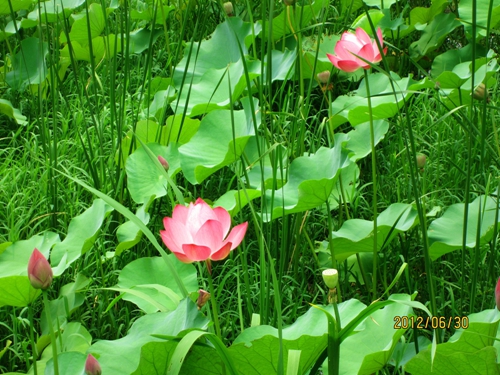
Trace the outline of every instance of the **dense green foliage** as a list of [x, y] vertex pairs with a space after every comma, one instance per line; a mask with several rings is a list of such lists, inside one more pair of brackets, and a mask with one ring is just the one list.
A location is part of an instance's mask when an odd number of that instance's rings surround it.
[[[431, 366], [442, 374], [500, 374], [497, 362], [499, 313], [495, 306], [495, 287], [499, 273], [498, 249], [500, 166], [498, 71], [500, 1], [328, 0], [268, 1], [234, 0], [231, 7], [216, 0], [64, 0], [60, 1], [0, 0], [0, 354], [0, 373], [57, 374], [81, 374], [88, 352], [96, 356], [105, 374], [309, 374], [429, 374]], [[162, 244], [159, 232], [177, 204], [194, 203], [198, 197], [231, 213], [233, 225], [249, 222], [245, 240], [223, 261], [210, 263], [181, 264]], [[380, 27], [388, 50], [381, 62], [349, 74], [339, 70], [327, 59], [344, 31], [361, 27], [371, 36]], [[55, 277], [49, 290], [43, 293], [30, 285], [26, 266], [35, 247], [49, 260]], [[339, 270], [338, 289], [330, 290], [323, 284], [322, 271], [331, 267]], [[212, 292], [210, 302], [199, 310], [196, 305], [199, 288]], [[169, 161], [166, 170], [157, 155]], [[407, 321], [422, 323], [412, 330]]]

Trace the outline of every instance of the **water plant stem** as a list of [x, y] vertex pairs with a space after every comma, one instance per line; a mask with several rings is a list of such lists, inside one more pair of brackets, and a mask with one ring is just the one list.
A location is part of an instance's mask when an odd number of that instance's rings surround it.
[[35, 341], [34, 338], [34, 324], [33, 309], [31, 305], [29, 305], [28, 310], [30, 326], [30, 340], [32, 349], [33, 367], [33, 371], [34, 375], [38, 375], [36, 361], [38, 357], [38, 354]]
[[369, 75], [367, 70], [364, 70], [364, 80], [366, 87], [370, 128], [370, 132], [372, 164], [373, 202], [373, 262], [372, 285], [372, 299], [377, 300], [377, 286], [378, 252], [377, 245], [378, 247], [377, 236], [377, 218], [378, 214], [377, 209], [377, 185], [376, 164], [375, 143], [373, 119], [369, 83], [368, 77]]
[[211, 293], [210, 304], [212, 309], [212, 313], [215, 327], [216, 335], [222, 340], [221, 330], [219, 320], [218, 313], [218, 309], [215, 290], [213, 284], [211, 268], [210, 260], [207, 260], [206, 262], [208, 274], [209, 287], [210, 295]]
[[46, 289], [42, 291], [43, 297], [45, 314], [46, 314], [47, 323], [49, 327], [52, 349], [53, 358], [54, 372], [55, 375], [59, 375], [58, 363], [57, 354], [57, 345], [54, 331], [49, 302]]

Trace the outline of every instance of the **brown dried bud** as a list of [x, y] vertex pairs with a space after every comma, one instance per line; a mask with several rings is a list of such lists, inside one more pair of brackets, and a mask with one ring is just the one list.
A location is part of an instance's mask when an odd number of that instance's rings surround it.
[[199, 310], [205, 305], [210, 298], [210, 293], [202, 289], [201, 289], [198, 291], [199, 295], [196, 303]]
[[317, 74], [317, 78], [320, 83], [324, 84], [328, 83], [328, 82], [330, 78], [330, 71], [324, 71]]

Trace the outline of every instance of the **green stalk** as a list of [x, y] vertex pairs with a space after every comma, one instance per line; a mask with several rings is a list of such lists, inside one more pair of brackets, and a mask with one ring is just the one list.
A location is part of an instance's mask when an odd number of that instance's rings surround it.
[[377, 271], [378, 265], [377, 259], [378, 255], [377, 244], [378, 246], [377, 237], [377, 218], [378, 214], [377, 207], [377, 187], [376, 164], [375, 143], [373, 119], [371, 100], [368, 76], [368, 71], [364, 69], [364, 75], [365, 79], [364, 81], [366, 86], [369, 116], [370, 128], [371, 151], [372, 169], [373, 191], [373, 262], [372, 285], [372, 291], [373, 295], [372, 299], [375, 301], [377, 298], [377, 294], [376, 290], [377, 286]]
[[34, 338], [34, 324], [33, 309], [31, 305], [28, 306], [28, 310], [30, 325], [30, 340], [32, 348], [33, 366], [34, 375], [38, 375], [36, 362], [38, 357], [38, 354], [35, 341]]
[[207, 260], [206, 262], [208, 274], [209, 287], [210, 295], [211, 293], [210, 304], [212, 309], [212, 313], [217, 337], [222, 340], [222, 336], [221, 331], [218, 314], [218, 307], [216, 299], [216, 292], [213, 285], [213, 282], [211, 269], [210, 260]]
[[59, 375], [58, 361], [57, 356], [57, 345], [53, 328], [52, 320], [49, 302], [47, 295], [47, 291], [43, 290], [42, 292], [47, 322], [49, 326], [49, 330], [51, 339], [52, 350], [53, 356], [54, 369], [54, 373], [55, 375]]

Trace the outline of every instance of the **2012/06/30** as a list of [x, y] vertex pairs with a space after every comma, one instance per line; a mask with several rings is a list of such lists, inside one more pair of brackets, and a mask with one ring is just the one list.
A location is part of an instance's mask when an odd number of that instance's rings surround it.
[[394, 316], [394, 329], [406, 329], [410, 328], [425, 329], [444, 329], [448, 328], [461, 329], [467, 329], [469, 325], [469, 318], [466, 316], [461, 317], [459, 316], [453, 317], [435, 316], [431, 317], [411, 316]]

